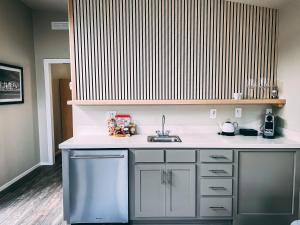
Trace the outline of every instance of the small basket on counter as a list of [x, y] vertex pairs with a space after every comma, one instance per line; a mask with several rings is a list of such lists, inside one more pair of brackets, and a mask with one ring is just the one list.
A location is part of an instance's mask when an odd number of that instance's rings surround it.
[[114, 116], [116, 117], [109, 118], [108, 123], [108, 132], [110, 136], [121, 137], [128, 137], [132, 135], [136, 134], [136, 126], [135, 124], [131, 122], [131, 116], [127, 114], [118, 114]]

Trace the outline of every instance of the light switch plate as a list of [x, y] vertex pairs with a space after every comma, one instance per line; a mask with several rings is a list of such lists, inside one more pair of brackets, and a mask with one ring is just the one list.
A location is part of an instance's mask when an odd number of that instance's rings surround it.
[[272, 113], [272, 109], [268, 108], [267, 110], [266, 108], [266, 114], [271, 113]]
[[216, 119], [217, 115], [217, 110], [215, 109], [210, 109], [209, 116], [210, 119]]
[[235, 118], [241, 118], [242, 116], [242, 108], [235, 108]]

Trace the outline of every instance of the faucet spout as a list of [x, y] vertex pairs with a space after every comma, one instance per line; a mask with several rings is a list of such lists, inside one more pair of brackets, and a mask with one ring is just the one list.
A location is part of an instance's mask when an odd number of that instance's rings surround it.
[[158, 137], [163, 137], [161, 136], [165, 137], [169, 137], [170, 132], [169, 130], [165, 130], [165, 119], [166, 121], [165, 115], [162, 115], [162, 127], [161, 131], [159, 130], [157, 130], [155, 131]]

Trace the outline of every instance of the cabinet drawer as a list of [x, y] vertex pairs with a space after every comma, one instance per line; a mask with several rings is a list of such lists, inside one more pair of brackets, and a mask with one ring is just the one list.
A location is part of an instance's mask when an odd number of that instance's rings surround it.
[[220, 196], [232, 195], [232, 186], [233, 182], [232, 179], [201, 179], [201, 187], [200, 191], [201, 195]]
[[166, 162], [192, 162], [190, 163], [196, 162], [196, 154], [195, 150], [166, 150]]
[[231, 217], [232, 215], [232, 198], [201, 198], [200, 205], [200, 216], [203, 217]]
[[202, 177], [232, 177], [233, 173], [233, 165], [229, 164], [202, 164], [201, 166], [200, 173]]
[[162, 150], [136, 150], [135, 153], [135, 162], [137, 163], [141, 162], [145, 163], [149, 162], [153, 163], [154, 162], [164, 162], [164, 151]]
[[211, 163], [224, 162], [233, 162], [233, 151], [231, 150], [203, 150], [201, 151], [200, 152], [200, 161], [203, 162]]

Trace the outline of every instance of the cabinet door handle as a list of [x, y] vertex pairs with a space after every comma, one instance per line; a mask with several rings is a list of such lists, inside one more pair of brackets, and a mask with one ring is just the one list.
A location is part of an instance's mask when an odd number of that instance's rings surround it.
[[215, 190], [226, 190], [226, 188], [224, 187], [209, 187], [210, 189]]
[[172, 170], [168, 170], [167, 175], [168, 184], [172, 185]]
[[224, 174], [228, 173], [224, 170], [208, 170], [211, 171], [212, 173], [219, 174], [221, 173]]
[[226, 208], [221, 206], [213, 206], [208, 208], [211, 208], [209, 209], [216, 210], [226, 210]]
[[210, 155], [210, 158], [217, 159], [227, 159], [227, 157], [220, 155]]
[[161, 184], [165, 184], [166, 183], [165, 179], [166, 175], [165, 170], [161, 170]]

